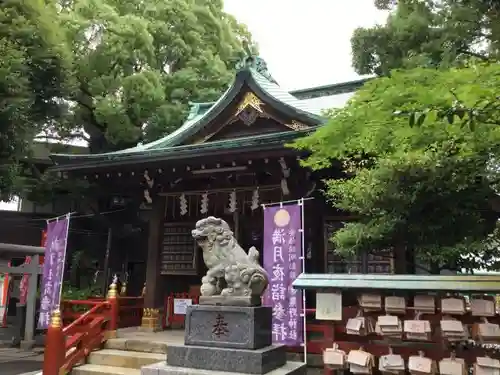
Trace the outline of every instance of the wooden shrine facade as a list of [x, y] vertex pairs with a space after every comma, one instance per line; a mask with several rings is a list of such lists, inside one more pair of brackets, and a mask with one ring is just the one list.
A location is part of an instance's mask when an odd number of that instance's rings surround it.
[[[263, 215], [262, 204], [312, 197], [305, 205], [305, 243], [307, 272], [367, 272], [392, 273], [392, 261], [390, 256], [364, 257], [347, 262], [337, 257], [328, 238], [348, 217], [332, 209], [321, 194], [321, 180], [326, 176], [315, 174], [300, 166], [300, 160], [304, 155], [286, 145], [314, 131], [326, 120], [312, 112], [305, 103], [279, 87], [267, 71], [265, 64], [260, 58], [250, 57], [239, 70], [232, 84], [216, 103], [194, 103], [184, 125], [174, 132], [157, 141], [122, 151], [95, 155], [52, 155], [56, 165], [52, 168], [64, 177], [85, 180], [99, 201], [101, 210], [110, 209], [110, 203], [120, 203], [128, 214], [120, 215], [124, 225], [137, 217], [148, 218], [148, 242], [136, 252], [144, 257], [146, 264], [146, 285], [145, 308], [158, 308], [162, 306], [164, 296], [173, 292], [184, 292], [197, 287], [205, 270], [200, 252], [190, 234], [197, 220], [210, 215], [220, 217], [228, 222], [241, 246], [246, 249], [254, 246], [262, 252]], [[328, 176], [333, 177], [340, 171], [330, 170]]]

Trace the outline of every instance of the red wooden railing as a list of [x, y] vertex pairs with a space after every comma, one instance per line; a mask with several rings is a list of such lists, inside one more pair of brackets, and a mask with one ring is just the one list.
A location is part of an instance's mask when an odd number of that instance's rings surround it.
[[[116, 285], [111, 285], [107, 298], [93, 298], [89, 300], [66, 300], [61, 303], [62, 314], [56, 313], [53, 318], [47, 332], [45, 354], [43, 371], [44, 375], [58, 375], [69, 372], [77, 364], [82, 363], [92, 351], [100, 348], [107, 339], [115, 336], [118, 328], [140, 326], [143, 312], [143, 297], [121, 297], [117, 295]], [[309, 316], [306, 332], [307, 352], [311, 354], [321, 354], [325, 348], [332, 345], [334, 334], [334, 325], [314, 321], [315, 309], [306, 309], [305, 313]], [[183, 323], [184, 315], [174, 315], [174, 298], [191, 298], [194, 304], [198, 303], [198, 296], [194, 294], [181, 293], [179, 294], [172, 294], [165, 299], [163, 323], [168, 326], [174, 323]], [[288, 351], [297, 352], [303, 352], [303, 347], [290, 347]]]
[[141, 325], [142, 316], [144, 305], [144, 297], [117, 297], [118, 305], [118, 317], [117, 324], [118, 328], [135, 327]]
[[112, 283], [107, 299], [99, 298], [84, 301], [78, 300], [66, 300], [61, 303], [63, 315], [58, 311], [53, 313], [52, 319], [47, 331], [44, 358], [43, 375], [59, 375], [69, 373], [74, 366], [84, 361], [91, 352], [100, 348], [108, 338], [116, 337], [116, 329], [134, 326], [140, 326], [143, 308], [143, 297], [118, 297], [116, 289], [116, 285]]

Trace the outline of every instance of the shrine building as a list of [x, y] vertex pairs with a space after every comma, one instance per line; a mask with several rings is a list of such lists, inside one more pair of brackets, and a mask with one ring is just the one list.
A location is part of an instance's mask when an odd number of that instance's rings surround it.
[[268, 72], [264, 61], [257, 57], [249, 57], [237, 72], [230, 86], [215, 103], [192, 103], [189, 115], [182, 126], [170, 134], [153, 142], [120, 151], [98, 154], [55, 154], [51, 156], [54, 163], [53, 169], [63, 177], [85, 181], [91, 185], [99, 203], [99, 210], [105, 211], [118, 202], [125, 204], [127, 214], [116, 214], [114, 220], [123, 226], [130, 224], [130, 211], [142, 218], [146, 228], [145, 241], [134, 244], [121, 244], [113, 246], [111, 256], [124, 269], [131, 270], [129, 263], [144, 264], [131, 272], [132, 281], [145, 282], [145, 308], [161, 309], [166, 294], [195, 290], [206, 271], [201, 252], [190, 235], [196, 221], [207, 216], [220, 217], [227, 221], [240, 245], [245, 249], [255, 246], [262, 253], [263, 213], [261, 204], [310, 198], [304, 203], [306, 272], [325, 273], [393, 273], [392, 257], [365, 255], [346, 261], [338, 258], [328, 238], [350, 218], [346, 214], [333, 209], [321, 193], [323, 178], [339, 176], [341, 171], [334, 168], [316, 173], [300, 166], [300, 159], [307, 155], [285, 145], [310, 133], [327, 122], [309, 100], [327, 89], [340, 96], [353, 92], [366, 81], [362, 80], [327, 87], [289, 92], [281, 88]]

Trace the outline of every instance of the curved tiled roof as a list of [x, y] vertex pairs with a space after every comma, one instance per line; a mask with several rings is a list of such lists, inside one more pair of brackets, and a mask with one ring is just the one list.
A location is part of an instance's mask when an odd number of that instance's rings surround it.
[[[94, 158], [81, 158], [63, 159], [65, 162], [51, 169], [55, 171], [96, 168], [96, 166], [105, 167], [120, 164], [120, 165], [153, 162], [162, 160], [174, 160], [199, 157], [200, 154], [207, 155], [216, 153], [222, 150], [230, 152], [241, 152], [241, 148], [250, 149], [256, 149], [261, 150], [267, 147], [271, 148], [282, 145], [286, 143], [315, 131], [319, 127], [314, 127], [309, 129], [300, 131], [289, 131], [237, 138], [228, 143], [226, 140], [203, 143], [201, 144], [175, 146], [164, 148], [144, 150], [140, 153], [140, 158], [138, 159], [136, 154], [131, 153], [118, 155], [114, 154], [102, 154], [98, 160]], [[60, 157], [65, 155], [53, 155], [54, 161], [58, 162]]]
[[[232, 83], [216, 102], [204, 103], [190, 103], [190, 111], [183, 125], [171, 133], [155, 141], [118, 151], [99, 154], [56, 154], [50, 155], [54, 162], [61, 165], [68, 164], [72, 165], [94, 163], [99, 165], [103, 162], [124, 160], [161, 155], [170, 155], [172, 151], [182, 151], [186, 147], [186, 151], [196, 147], [199, 151], [216, 147], [223, 149], [232, 144], [245, 143], [245, 138], [230, 139], [222, 141], [212, 142], [208, 145], [199, 145], [180, 146], [187, 140], [216, 118], [225, 108], [233, 102], [244, 86], [248, 87], [262, 100], [276, 109], [296, 119], [313, 128], [323, 124], [326, 119], [318, 114], [318, 105], [312, 100], [302, 100], [314, 97], [306, 90], [290, 92], [280, 87], [267, 70], [264, 60], [258, 57], [248, 57], [242, 64]], [[258, 142], [275, 141], [281, 135], [285, 138], [290, 139], [295, 131], [291, 131], [263, 137], [255, 136]], [[339, 84], [321, 87], [324, 92], [334, 91]], [[350, 83], [345, 83], [340, 85], [348, 87]], [[347, 101], [347, 97], [342, 99]]]
[[[310, 126], [321, 125], [325, 119], [314, 113], [313, 109], [287, 91], [281, 88], [267, 72], [262, 70], [265, 65], [253, 64], [256, 58], [251, 57], [251, 62], [242, 67], [229, 87], [215, 103], [191, 103], [191, 110], [183, 125], [171, 133], [155, 141], [118, 151], [96, 154], [77, 155], [63, 154], [51, 155], [54, 161], [59, 162], [81, 160], [91, 160], [124, 158], [129, 155], [139, 155], [154, 150], [159, 150], [179, 146], [185, 140], [200, 130], [220, 113], [237, 95], [245, 83], [256, 91], [257, 96], [264, 96], [261, 99], [273, 102], [286, 110], [299, 117]], [[225, 142], [232, 142], [232, 139]]]

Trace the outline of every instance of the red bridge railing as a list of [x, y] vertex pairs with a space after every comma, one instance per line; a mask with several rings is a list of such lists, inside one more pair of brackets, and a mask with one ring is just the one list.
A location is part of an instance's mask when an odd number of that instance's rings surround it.
[[94, 299], [85, 301], [77, 300], [64, 300], [61, 305], [63, 313], [57, 311], [53, 313], [51, 321], [47, 331], [44, 357], [43, 370], [43, 375], [59, 375], [69, 373], [74, 366], [84, 361], [92, 351], [99, 348], [109, 338], [116, 337], [116, 329], [134, 326], [140, 326], [143, 308], [143, 297], [122, 297], [118, 296], [116, 284], [112, 283], [106, 299]]

